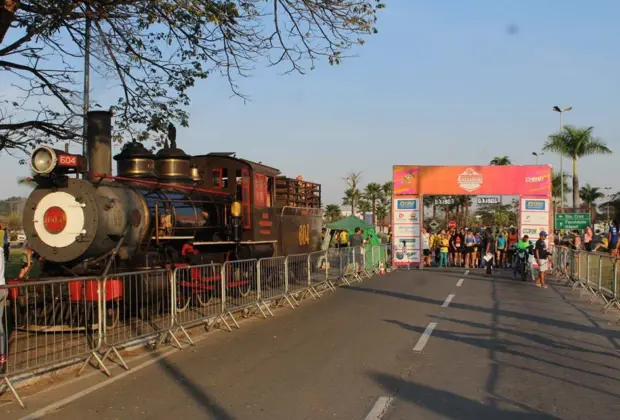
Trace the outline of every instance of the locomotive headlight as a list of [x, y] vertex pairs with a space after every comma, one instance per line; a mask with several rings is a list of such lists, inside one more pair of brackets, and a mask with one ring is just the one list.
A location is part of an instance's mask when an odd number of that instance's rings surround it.
[[38, 174], [48, 174], [52, 172], [56, 166], [57, 162], [57, 158], [56, 154], [53, 149], [46, 146], [42, 146], [34, 150], [31, 156], [30, 165], [33, 171]]
[[242, 207], [240, 202], [238, 201], [234, 201], [231, 205], [231, 215], [234, 217], [240, 217], [242, 212]]

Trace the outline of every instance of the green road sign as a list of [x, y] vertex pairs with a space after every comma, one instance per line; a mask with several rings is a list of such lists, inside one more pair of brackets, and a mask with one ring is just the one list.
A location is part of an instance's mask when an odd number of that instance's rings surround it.
[[590, 213], [560, 213], [556, 214], [555, 229], [562, 230], [582, 230], [591, 225], [590, 218]]

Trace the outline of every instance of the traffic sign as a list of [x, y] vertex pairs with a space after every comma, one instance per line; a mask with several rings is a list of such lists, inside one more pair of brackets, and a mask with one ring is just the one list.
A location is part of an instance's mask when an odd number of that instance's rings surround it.
[[429, 223], [429, 225], [433, 230], [437, 228], [439, 225], [439, 223], [437, 221], [433, 220]]
[[457, 225], [456, 221], [453, 221], [453, 220], [449, 222], [448, 227], [451, 229], [453, 229], [457, 227]]
[[556, 229], [569, 230], [582, 230], [591, 225], [590, 217], [590, 213], [556, 213], [555, 227]]

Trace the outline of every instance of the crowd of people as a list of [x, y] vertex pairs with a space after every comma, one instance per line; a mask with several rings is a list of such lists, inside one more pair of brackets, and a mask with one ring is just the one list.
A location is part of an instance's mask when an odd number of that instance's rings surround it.
[[512, 269], [516, 277], [517, 262], [514, 254], [520, 249], [527, 250], [535, 259], [538, 273], [536, 280], [536, 286], [546, 288], [545, 275], [550, 266], [548, 259], [549, 253], [546, 240], [547, 232], [540, 232], [539, 238], [530, 238], [526, 235], [519, 237], [517, 229], [513, 227], [505, 229], [480, 228], [472, 229], [465, 228], [460, 230], [454, 229], [447, 230], [443, 229], [437, 232], [433, 232], [428, 228], [424, 226], [422, 236], [422, 243], [423, 265], [427, 267], [442, 267], [485, 268], [487, 276], [491, 276], [494, 269]]

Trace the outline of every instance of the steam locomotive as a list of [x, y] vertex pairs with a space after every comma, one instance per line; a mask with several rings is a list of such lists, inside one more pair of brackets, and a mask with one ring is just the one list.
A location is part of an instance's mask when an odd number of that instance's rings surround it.
[[[214, 263], [311, 252], [319, 249], [322, 223], [321, 186], [298, 177], [293, 179], [282, 176], [276, 168], [236, 157], [236, 153], [213, 153], [197, 156], [189, 156], [177, 146], [175, 126], [169, 126], [168, 143], [154, 155], [139, 142], [127, 143], [114, 159], [117, 163], [117, 175], [112, 174], [112, 113], [105, 111], [93, 111], [87, 115], [87, 154], [81, 156], [42, 146], [33, 151], [30, 162], [38, 187], [30, 194], [24, 209], [23, 222], [28, 242], [42, 260], [43, 277], [102, 276], [110, 278], [119, 273], [196, 264]], [[62, 298], [74, 302], [83, 302], [89, 284], [80, 281], [81, 287], [69, 287], [69, 294]], [[241, 294], [249, 293], [255, 275], [242, 272], [234, 284]], [[123, 299], [123, 285], [108, 281], [111, 286], [105, 297], [119, 301]], [[33, 300], [43, 299], [44, 292], [23, 300], [13, 296], [26, 313]], [[202, 279], [196, 279], [196, 290], [207, 290], [201, 285]]]

